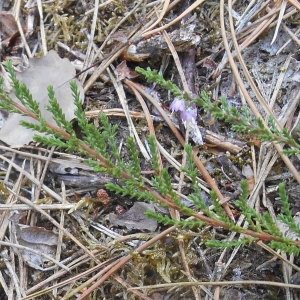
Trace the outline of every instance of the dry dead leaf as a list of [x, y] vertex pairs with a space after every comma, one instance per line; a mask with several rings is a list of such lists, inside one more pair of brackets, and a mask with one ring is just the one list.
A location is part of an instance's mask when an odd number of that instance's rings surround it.
[[131, 79], [129, 78], [134, 78], [140, 75], [136, 72], [135, 71], [130, 69], [127, 65], [125, 60], [124, 60], [116, 67], [116, 71], [119, 80], [122, 80], [126, 78]]
[[135, 202], [134, 204], [128, 211], [121, 215], [117, 215], [112, 213], [109, 216], [110, 222], [115, 226], [125, 226], [127, 229], [132, 230], [132, 229], [141, 230], [155, 231], [157, 227], [157, 222], [153, 219], [146, 216], [145, 217], [145, 212], [149, 210], [154, 212], [154, 207], [152, 204], [141, 202]]
[[[15, 234], [16, 242], [20, 245], [27, 247], [40, 252], [54, 258], [57, 245], [58, 238], [57, 234], [44, 228], [35, 226], [30, 226], [18, 224], [15, 228]], [[24, 261], [30, 266], [36, 269], [43, 270], [44, 266], [48, 261], [45, 257], [36, 253], [32, 252], [28, 250], [22, 250], [21, 253]]]
[[1, 34], [3, 39], [2, 44], [7, 47], [11, 45], [12, 41], [19, 35], [19, 32], [17, 24], [15, 19], [12, 13], [4, 11], [0, 11], [0, 22]]
[[128, 42], [128, 38], [125, 31], [120, 30], [111, 35], [111, 39], [117, 41], [118, 41], [124, 44]]
[[[47, 87], [51, 84], [54, 88], [56, 97], [65, 115], [67, 120], [71, 121], [75, 117], [74, 114], [75, 107], [71, 89], [70, 88], [69, 82], [75, 75], [75, 69], [68, 59], [61, 59], [53, 49], [47, 55], [41, 58], [36, 58], [29, 60], [29, 68], [25, 71], [21, 73], [17, 73], [17, 78], [27, 86], [31, 92], [35, 100], [39, 102], [42, 114], [48, 122], [55, 124], [55, 123], [51, 115], [45, 108], [48, 104], [48, 96]], [[18, 123], [22, 120], [29, 121], [35, 123], [33, 119], [15, 114], [11, 114], [0, 131], [0, 139], [8, 145], [16, 146], [27, 144], [33, 140], [34, 131], [23, 127]], [[83, 99], [83, 88], [77, 80], [77, 83]], [[13, 95], [10, 96], [19, 102]]]
[[[44, 265], [52, 258], [54, 259], [56, 251], [58, 240], [58, 235], [54, 232], [41, 227], [24, 225], [19, 222], [26, 217], [26, 212], [22, 211], [13, 211], [10, 216], [9, 219], [11, 223], [12, 241], [16, 244], [26, 247], [33, 250], [34, 252], [27, 249], [23, 249], [19, 251], [20, 254], [25, 262], [31, 267], [38, 270], [44, 270]], [[48, 256], [48, 259], [45, 257]]]
[[[53, 232], [40, 227], [32, 226], [27, 226], [21, 225], [17, 227], [17, 240], [20, 245], [28, 247], [40, 252], [48, 255], [54, 258], [56, 249], [58, 236]], [[27, 250], [23, 250], [22, 253], [23, 259], [27, 264], [33, 268], [43, 270], [44, 264], [48, 262], [45, 257], [33, 252]]]

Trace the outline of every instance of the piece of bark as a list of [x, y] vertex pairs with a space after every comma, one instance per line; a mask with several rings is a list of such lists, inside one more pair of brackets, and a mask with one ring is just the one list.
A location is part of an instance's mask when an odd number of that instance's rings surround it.
[[246, 143], [242, 141], [235, 139], [227, 137], [225, 137], [221, 135], [205, 129], [205, 133], [203, 134], [205, 142], [208, 143], [215, 145], [219, 148], [220, 148], [235, 154], [239, 153], [246, 145]]

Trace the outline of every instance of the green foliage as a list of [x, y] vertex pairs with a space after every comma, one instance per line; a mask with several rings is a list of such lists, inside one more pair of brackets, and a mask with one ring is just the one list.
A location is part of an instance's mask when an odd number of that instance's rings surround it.
[[171, 81], [170, 80], [168, 81], [163, 78], [163, 75], [155, 70], [152, 70], [148, 67], [146, 70], [140, 67], [136, 67], [136, 69], [135, 70], [145, 76], [148, 82], [155, 82], [162, 86], [164, 88], [171, 91], [175, 96], [182, 96], [182, 92], [178, 86]]
[[219, 218], [225, 223], [230, 226], [233, 225], [232, 221], [231, 221], [226, 213], [223, 208], [219, 201], [217, 194], [216, 195], [215, 191], [211, 191], [210, 195], [214, 206], [214, 210], [216, 215]]
[[6, 63], [6, 66], [10, 74], [11, 79], [13, 84], [14, 92], [16, 96], [24, 106], [28, 109], [40, 119], [43, 120], [39, 107], [39, 103], [33, 99], [32, 95], [26, 85], [20, 82], [17, 78], [15, 72], [14, 72], [12, 63], [10, 61]]
[[[51, 112], [56, 123], [58, 127], [65, 129], [68, 132], [73, 136], [75, 136], [75, 132], [74, 131], [71, 122], [67, 121], [66, 117], [61, 108], [59, 105], [58, 101], [55, 96], [54, 89], [52, 86], [49, 86], [48, 89], [49, 105], [45, 108], [50, 112]], [[76, 84], [73, 83], [75, 82], [71, 82], [71, 86], [72, 90], [74, 89], [73, 93], [75, 101], [76, 102], [79, 93]]]
[[146, 214], [147, 216], [152, 218], [156, 220], [160, 223], [164, 224], [166, 226], [170, 225], [180, 227], [184, 229], [188, 229], [186, 228], [193, 229], [198, 229], [206, 225], [206, 223], [199, 220], [178, 220], [162, 214], [160, 213], [155, 212], [151, 211], [147, 211]]
[[264, 222], [262, 216], [253, 208], [247, 205], [247, 198], [244, 193], [247, 187], [245, 187], [245, 181], [242, 181], [241, 188], [242, 186], [242, 195], [239, 200], [235, 202], [235, 204], [243, 213], [248, 223], [250, 228], [258, 232], [262, 232], [262, 227]]
[[13, 106], [13, 100], [5, 91], [3, 87], [4, 82], [3, 78], [0, 77], [0, 98], [4, 101], [0, 101], [0, 108], [1, 108], [8, 111], [16, 113], [22, 114], [21, 111]]
[[[200, 97], [194, 100], [200, 107], [209, 112], [216, 118], [233, 125], [231, 129], [251, 135], [256, 135], [263, 140], [273, 141], [279, 143], [284, 143], [290, 147], [283, 152], [288, 155], [296, 154], [300, 154], [300, 145], [299, 141], [300, 133], [300, 126], [296, 131], [296, 137], [295, 139], [287, 129], [279, 130], [273, 118], [269, 118], [268, 123], [269, 128], [266, 127], [261, 119], [254, 118], [246, 107], [242, 107], [240, 110], [236, 107], [230, 105], [226, 99], [222, 98], [218, 101], [212, 101], [207, 93], [202, 91]], [[213, 211], [209, 210], [202, 198], [196, 179], [197, 173], [192, 156], [191, 146], [189, 144], [186, 148], [188, 162], [187, 166], [184, 170], [191, 181], [194, 192], [188, 196], [193, 202], [197, 208], [213, 219], [220, 219], [233, 230], [239, 232], [243, 232], [242, 228], [238, 228], [228, 217], [219, 203], [216, 195], [212, 192], [212, 199], [215, 207]], [[236, 204], [244, 215], [251, 229], [257, 232], [261, 232], [265, 231], [278, 237], [284, 238], [276, 223], [272, 218], [269, 213], [260, 214], [254, 209], [247, 205], [248, 191], [247, 181], [241, 181], [242, 193], [240, 199]], [[156, 82], [166, 89], [172, 92], [176, 96], [184, 98], [189, 97], [183, 94], [177, 86], [173, 83], [164, 79], [162, 75], [156, 71], [149, 68], [145, 70], [139, 67], [135, 70], [144, 75], [149, 82]], [[283, 206], [283, 214], [277, 216], [298, 234], [300, 227], [293, 219], [284, 187], [280, 184], [279, 188]], [[231, 245], [238, 243], [243, 244], [245, 241], [233, 241]], [[226, 241], [222, 246], [230, 246]]]
[[299, 134], [297, 139], [292, 136], [290, 131], [285, 128], [281, 130], [278, 129], [275, 122], [273, 118], [270, 117], [267, 121], [269, 129], [266, 127], [261, 119], [257, 119], [253, 117], [247, 107], [242, 107], [240, 111], [235, 107], [230, 106], [225, 98], [221, 98], [219, 103], [212, 101], [206, 93], [202, 91], [201, 97], [196, 99], [196, 103], [202, 107], [207, 111], [211, 112], [214, 117], [221, 119], [230, 124], [232, 124], [232, 129], [236, 131], [246, 133], [251, 135], [258, 136], [262, 140], [273, 141], [277, 143], [283, 143], [289, 146], [290, 148], [283, 151], [286, 155], [300, 154]]
[[143, 174], [140, 172], [142, 172], [140, 164], [139, 154], [135, 141], [133, 137], [129, 137], [127, 142], [127, 146], [129, 150], [130, 154], [130, 158], [131, 158], [128, 164], [128, 168], [132, 170], [131, 174], [132, 174], [134, 178], [138, 181], [143, 181], [141, 174]]
[[288, 240], [286, 240], [284, 244], [284, 242], [272, 241], [270, 242], [270, 246], [275, 249], [281, 250], [288, 254], [300, 255], [300, 246], [290, 245]]
[[[187, 162], [186, 167], [182, 170], [190, 180], [191, 192], [187, 197], [194, 204], [192, 208], [186, 206], [173, 189], [171, 177], [167, 169], [160, 166], [155, 137], [149, 136], [149, 142], [153, 168], [155, 173], [150, 182], [143, 177], [141, 167], [138, 149], [133, 138], [129, 138], [126, 145], [129, 153], [129, 159], [125, 159], [120, 152], [117, 140], [118, 128], [110, 123], [108, 117], [102, 113], [100, 117], [99, 128], [87, 120], [82, 106], [79, 92], [75, 82], [70, 82], [76, 108], [75, 113], [82, 137], [78, 137], [71, 124], [67, 120], [56, 98], [52, 87], [48, 87], [49, 104], [46, 109], [52, 114], [58, 127], [47, 124], [40, 111], [38, 102], [33, 99], [31, 94], [25, 85], [19, 82], [15, 75], [12, 65], [8, 62], [7, 67], [11, 77], [16, 96], [20, 99], [23, 107], [18, 106], [7, 94], [0, 83], [0, 107], [10, 111], [33, 117], [39, 121], [37, 124], [26, 121], [20, 122], [25, 126], [45, 135], [35, 135], [36, 140], [48, 146], [53, 146], [82, 154], [87, 157], [86, 162], [98, 172], [104, 172], [113, 176], [116, 180], [107, 184], [108, 189], [125, 197], [159, 202], [163, 205], [171, 204], [175, 207], [185, 216], [194, 216], [194, 219], [184, 220], [186, 219], [176, 220], [168, 216], [153, 212], [146, 213], [166, 226], [171, 225], [195, 229], [207, 224], [237, 232], [247, 236], [242, 239], [231, 241], [208, 241], [207, 245], [218, 247], [225, 247], [249, 244], [258, 239], [259, 234], [269, 233], [270, 245], [277, 249], [281, 249], [288, 253], [300, 254], [299, 246], [292, 240], [284, 236], [277, 225], [276, 221], [267, 213], [260, 214], [247, 205], [248, 193], [248, 186], [246, 181], [242, 181], [241, 185], [242, 193], [236, 204], [247, 221], [252, 232], [237, 225], [226, 215], [215, 193], [212, 191], [211, 196], [214, 206], [210, 209], [203, 199], [198, 182], [198, 170], [194, 163], [193, 153], [191, 145], [186, 145]], [[270, 130], [266, 129], [262, 121], [253, 119], [249, 111], [245, 109], [240, 110], [230, 106], [224, 98], [218, 104], [210, 99], [206, 93], [202, 92], [201, 97], [196, 102], [215, 116], [233, 124], [234, 128], [251, 134], [257, 134], [262, 137], [279, 142], [284, 142], [298, 149], [300, 148], [289, 132], [277, 130], [274, 122], [269, 120]], [[296, 234], [300, 234], [300, 227], [293, 218], [284, 185], [280, 184], [279, 188], [282, 204], [282, 213], [277, 217], [282, 221]], [[149, 81], [155, 81], [165, 88], [172, 91], [176, 96], [186, 97], [174, 83], [164, 80], [161, 74], [150, 69], [144, 70], [138, 67], [137, 71], [145, 75]]]
[[44, 145], [51, 147], [53, 146], [57, 148], [58, 149], [67, 149], [68, 147], [66, 143], [61, 139], [54, 136], [49, 137], [45, 137], [40, 135], [35, 135], [34, 138], [37, 142], [41, 143]]
[[151, 159], [154, 170], [157, 173], [155, 174], [160, 174], [161, 169], [160, 171], [159, 159], [159, 155], [157, 150], [155, 137], [151, 136], [150, 136], [148, 140], [149, 140], [149, 144], [151, 155]]
[[183, 168], [183, 170], [186, 174], [190, 178], [194, 189], [199, 190], [198, 181], [197, 183], [198, 170], [195, 165], [193, 155], [193, 150], [191, 145], [189, 144], [188, 143], [185, 147], [185, 149], [187, 157], [186, 168]]
[[278, 218], [282, 221], [287, 225], [289, 226], [289, 228], [297, 234], [300, 235], [300, 224], [296, 222], [292, 215], [292, 212], [290, 206], [289, 199], [286, 192], [285, 185], [284, 183], [280, 183], [279, 186], [279, 191], [282, 207], [282, 213], [278, 215]]
[[[300, 126], [296, 130], [296, 137], [293, 137], [290, 131], [285, 128], [281, 130], [278, 129], [274, 120], [270, 117], [267, 121], [269, 129], [264, 125], [263, 121], [252, 116], [248, 108], [244, 106], [240, 110], [236, 107], [229, 104], [227, 100], [223, 97], [218, 101], [212, 101], [208, 94], [203, 90], [200, 97], [193, 100], [201, 107], [209, 112], [216, 118], [224, 121], [232, 125], [232, 129], [236, 131], [258, 136], [262, 140], [273, 141], [277, 143], [285, 143], [289, 148], [282, 151], [287, 155], [291, 155], [300, 154]], [[153, 69], [152, 71], [149, 67], [145, 70], [137, 66], [136, 71], [144, 75], [148, 81], [157, 83], [177, 96], [184, 98], [192, 98], [187, 95], [183, 95], [182, 91], [173, 83], [164, 79], [162, 75]]]
[[110, 182], [106, 184], [106, 188], [111, 191], [122, 196], [123, 197], [127, 197], [133, 199], [148, 201], [157, 201], [157, 199], [153, 197], [153, 195], [147, 191], [144, 190], [144, 191], [140, 189], [140, 184], [136, 181], [124, 180], [121, 184], [117, 184], [112, 182]]

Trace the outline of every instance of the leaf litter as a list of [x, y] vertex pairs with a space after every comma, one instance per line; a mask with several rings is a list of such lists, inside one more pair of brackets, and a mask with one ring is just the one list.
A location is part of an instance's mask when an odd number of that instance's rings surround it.
[[[97, 189], [104, 187], [105, 181], [94, 187], [95, 174], [85, 167], [81, 159], [70, 153], [51, 152], [34, 145], [14, 150], [1, 146], [1, 157], [6, 161], [1, 167], [6, 173], [5, 182], [14, 195], [27, 196], [36, 205], [48, 205], [49, 214], [60, 220], [61, 224], [94, 252], [98, 260], [94, 268], [95, 260], [87, 254], [78, 259], [75, 254], [79, 252], [80, 246], [67, 238], [62, 241], [58, 239], [56, 234], [44, 228], [54, 223], [27, 208], [27, 225], [17, 225], [20, 243], [44, 251], [44, 239], [55, 239], [54, 245], [47, 245], [46, 252], [51, 253], [56, 243], [62, 259], [75, 256], [69, 267], [80, 266], [72, 271], [70, 281], [82, 271], [97, 270], [105, 277], [108, 273], [99, 261], [113, 268], [113, 262], [135, 250], [127, 240], [137, 241], [142, 245], [154, 232], [158, 238], [164, 229], [150, 226], [144, 215], [144, 204], [111, 194], [114, 204], [106, 207], [97, 203], [87, 217], [85, 207], [79, 208], [70, 215], [65, 214], [65, 209], [69, 210], [71, 203], [97, 198]], [[179, 230], [160, 238], [157, 243], [135, 256], [114, 275], [93, 292], [98, 299], [199, 299], [206, 294], [209, 299], [257, 299], [296, 299], [297, 294], [292, 291], [253, 285], [243, 286], [232, 283], [225, 286], [212, 287], [216, 280], [266, 280], [287, 283], [297, 282], [297, 275], [281, 256], [274, 256], [256, 245], [232, 251], [205, 248], [205, 239], [229, 238], [224, 231], [205, 228], [200, 231]], [[117, 70], [118, 80], [135, 78], [134, 68], [137, 64], [162, 70], [165, 76], [179, 83], [178, 68], [170, 59], [170, 49], [162, 35], [152, 33], [157, 29], [146, 23], [157, 20], [157, 8], [150, 10], [158, 3], [146, 2], [144, 7], [123, 1], [106, 1], [100, 4], [99, 18], [94, 18], [97, 30], [94, 36], [89, 36], [92, 19], [85, 14], [90, 9], [94, 12], [93, 2], [63, 2], [45, 3], [42, 8], [47, 16], [40, 25], [41, 35], [43, 26], [47, 27], [47, 47], [54, 48], [43, 58], [29, 59], [29, 66], [40, 70], [35, 73], [28, 70], [18, 74], [40, 102], [43, 113], [46, 102], [46, 88], [51, 83], [56, 89], [56, 95], [69, 119], [73, 120], [73, 101], [67, 81], [76, 75], [70, 62], [59, 57], [68, 57], [72, 62], [77, 51], [83, 57], [88, 43], [93, 43], [90, 57], [85, 57], [91, 64], [99, 58], [100, 69], [109, 58]], [[297, 39], [290, 32], [297, 23], [297, 15], [292, 1], [283, 1], [289, 4], [286, 12], [293, 16], [285, 23], [274, 22], [272, 28], [263, 27], [266, 33], [256, 33], [254, 24], [260, 23], [264, 26], [264, 4], [270, 9], [282, 2], [272, 3], [265, 1], [246, 8], [246, 2], [237, 4], [232, 12], [240, 30], [241, 42], [246, 47], [242, 55], [253, 75], [260, 92], [253, 89], [245, 74], [241, 73], [251, 97], [259, 99], [259, 92], [271, 103], [272, 113], [294, 125], [293, 120], [299, 118], [298, 73]], [[258, 211], [279, 209], [278, 200], [270, 188], [276, 188], [279, 181], [288, 179], [288, 191], [295, 191], [299, 187], [286, 167], [276, 159], [274, 148], [257, 141], [254, 146], [246, 140], [235, 147], [244, 138], [208, 115], [202, 115], [198, 125], [202, 132], [205, 148], [200, 148], [201, 158], [217, 182], [223, 194], [234, 200], [239, 196], [239, 180], [244, 176], [250, 181], [253, 195], [249, 200], [249, 205], [255, 206]], [[162, 1], [165, 5], [162, 10], [164, 24], [180, 15], [184, 20], [173, 27], [165, 27], [180, 58], [188, 57], [187, 50], [195, 50], [195, 64], [191, 64], [189, 59], [183, 67], [186, 76], [196, 75], [187, 82], [190, 91], [208, 90], [216, 100], [222, 94], [234, 106], [246, 105], [245, 98], [228, 66], [219, 24], [220, 4], [206, 1], [196, 1], [199, 6], [190, 17], [183, 9], [191, 7], [190, 1], [182, 1], [182, 8], [176, 7], [165, 10], [169, 1]], [[128, 124], [118, 115], [114, 116], [114, 108], [120, 108], [117, 94], [111, 88], [106, 65], [96, 77], [92, 76], [82, 83], [85, 87], [85, 105], [87, 113], [96, 110], [104, 110], [123, 128], [117, 139], [124, 141], [129, 134]], [[182, 150], [160, 119], [156, 125], [156, 135], [166, 150], [176, 157], [165, 156], [174, 176], [174, 188], [184, 194], [189, 188], [187, 182], [180, 181], [180, 163]], [[48, 281], [45, 271], [40, 270], [38, 285], [29, 275], [26, 287], [22, 285], [24, 299], [43, 288], [53, 287], [52, 296], [62, 298], [66, 288], [75, 290], [66, 279], [70, 276], [63, 272], [53, 272]], [[30, 144], [33, 135], [18, 126], [19, 119], [15, 119], [4, 125], [1, 141], [13, 146]], [[18, 61], [22, 47], [16, 25], [11, 26], [1, 33], [2, 45], [10, 56]], [[127, 44], [130, 39], [105, 39], [111, 32], [134, 33], [137, 21], [148, 25], [150, 36], [129, 49]], [[212, 283], [208, 288], [168, 287], [158, 287], [152, 292], [135, 291], [129, 287], [199, 280]], [[166, 113], [173, 99], [166, 93], [154, 85], [148, 85], [148, 89], [158, 93], [161, 105]], [[23, 28], [26, 40], [32, 48], [39, 37], [34, 30]], [[141, 138], [146, 139], [147, 124], [141, 119], [136, 119], [134, 123]], [[6, 209], [13, 210], [23, 207], [14, 197], [5, 195]], [[2, 272], [2, 295], [13, 295], [8, 277]], [[2, 236], [13, 237], [13, 230], [7, 231], [8, 213], [2, 215]], [[129, 92], [127, 98], [132, 116], [136, 116], [140, 109]], [[80, 288], [73, 297], [81, 299], [86, 273], [82, 273], [82, 277], [77, 283]], [[291, 193], [290, 198], [295, 214], [299, 209], [297, 192]], [[31, 266], [39, 266], [45, 263], [40, 255], [28, 260]], [[56, 293], [54, 285], [57, 280], [61, 282], [66, 280], [65, 287]], [[54, 207], [58, 199], [65, 208], [58, 213]], [[123, 52], [125, 61], [119, 61], [118, 47], [124, 47]], [[89, 217], [99, 225], [96, 231], [90, 228]], [[21, 266], [15, 263], [16, 276], [22, 276]], [[22, 170], [23, 160], [29, 161], [30, 168]], [[299, 264], [299, 258], [288, 257], [289, 262]], [[248, 43], [248, 39], [256, 34], [257, 43]], [[30, 241], [23, 241], [22, 230], [30, 237]], [[175, 115], [178, 127], [185, 132], [179, 118]], [[282, 226], [282, 230], [288, 235], [296, 235]], [[50, 187], [52, 198], [45, 191], [45, 187]], [[266, 269], [258, 268], [270, 260]], [[146, 160], [142, 169], [149, 172]], [[208, 184], [199, 181], [207, 191]], [[142, 30], [142, 36], [147, 36], [147, 30]], [[98, 119], [94, 117], [92, 121], [97, 126]], [[299, 161], [294, 159], [294, 165], [299, 167]], [[25, 262], [28, 257], [17, 257]], [[47, 67], [49, 54], [52, 60]], [[209, 130], [215, 139], [208, 137]], [[223, 148], [223, 144], [229, 144], [228, 148]], [[96, 49], [101, 45], [102, 52]], [[16, 182], [23, 182], [21, 187]], [[256, 100], [255, 105], [261, 108]]]
[[[49, 122], [55, 125], [55, 123], [50, 113], [45, 109], [48, 104], [49, 106], [47, 90], [48, 86], [53, 86], [55, 91], [55, 95], [65, 115], [67, 120], [71, 121], [75, 116], [74, 114], [75, 106], [71, 90], [70, 91], [69, 81], [74, 79], [76, 73], [75, 68], [68, 59], [61, 59], [55, 50], [50, 50], [47, 55], [40, 58], [36, 58], [30, 59], [28, 68], [24, 71], [17, 74], [17, 78], [28, 87], [32, 94], [34, 99], [37, 99], [39, 103], [42, 116]], [[10, 114], [0, 130], [0, 139], [5, 143], [12, 146], [21, 146], [30, 143], [33, 139], [35, 133], [33, 130], [23, 127], [18, 123], [22, 120], [31, 121], [31, 118], [18, 115], [19, 114]], [[78, 80], [76, 80], [78, 85], [81, 90], [82, 98], [83, 100], [83, 89]], [[16, 100], [15, 96], [11, 93], [11, 97]], [[17, 100], [19, 104], [21, 102]]]
[[[20, 250], [22, 257], [23, 261], [31, 267], [35, 269], [44, 271], [46, 268], [46, 264], [49, 263], [49, 256], [54, 260], [58, 241], [58, 235], [52, 231], [46, 229], [42, 227], [35, 226], [31, 226], [20, 224], [18, 219], [22, 216], [15, 211], [10, 217], [12, 227], [13, 241], [17, 244], [26, 247], [27, 249]], [[30, 251], [30, 249], [34, 250], [35, 252]]]

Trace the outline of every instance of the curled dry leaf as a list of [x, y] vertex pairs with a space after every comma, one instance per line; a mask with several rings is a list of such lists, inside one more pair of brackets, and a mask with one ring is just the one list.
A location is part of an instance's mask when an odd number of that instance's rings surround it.
[[120, 30], [111, 35], [111, 39], [117, 41], [122, 42], [120, 43], [126, 44], [128, 41], [127, 33], [124, 30]]
[[15, 19], [12, 13], [3, 11], [0, 11], [0, 22], [1, 34], [3, 39], [2, 44], [3, 46], [7, 47], [11, 46], [12, 42], [19, 34], [19, 32], [17, 24]]
[[130, 69], [127, 65], [125, 60], [124, 60], [117, 66], [116, 71], [119, 80], [122, 80], [126, 78], [131, 79], [129, 78], [134, 78], [140, 75], [136, 72]]
[[[75, 107], [72, 92], [70, 88], [69, 82], [75, 75], [75, 68], [68, 59], [61, 59], [55, 51], [51, 50], [47, 55], [41, 58], [36, 58], [29, 60], [29, 67], [26, 71], [17, 74], [17, 78], [27, 86], [31, 92], [35, 100], [39, 102], [41, 112], [45, 119], [50, 123], [55, 124], [55, 123], [51, 115], [45, 108], [48, 104], [48, 96], [47, 87], [50, 85], [54, 87], [56, 97], [65, 115], [67, 120], [71, 120], [75, 117], [74, 114]], [[22, 120], [28, 121], [34, 123], [33, 119], [16, 114], [11, 114], [0, 131], [0, 139], [7, 144], [14, 146], [27, 144], [32, 141], [35, 132], [30, 129], [25, 128], [18, 123]], [[83, 90], [78, 80], [77, 83], [83, 99]], [[14, 95], [10, 95], [14, 100], [19, 103], [19, 101]]]
[[146, 216], [145, 217], [145, 212], [149, 210], [154, 212], [154, 207], [152, 204], [141, 202], [135, 202], [135, 204], [126, 212], [124, 214], [118, 215], [111, 213], [109, 216], [110, 222], [115, 226], [124, 226], [128, 228], [126, 229], [133, 230], [131, 229], [141, 230], [145, 230], [154, 231], [157, 227], [157, 222], [153, 219]]
[[[20, 224], [16, 226], [16, 242], [21, 245], [35, 250], [54, 258], [58, 239], [58, 235], [53, 232], [41, 227], [21, 225]], [[36, 269], [43, 270], [44, 264], [48, 262], [45, 257], [33, 252], [27, 250], [23, 250], [22, 253], [23, 260], [30, 266]]]

